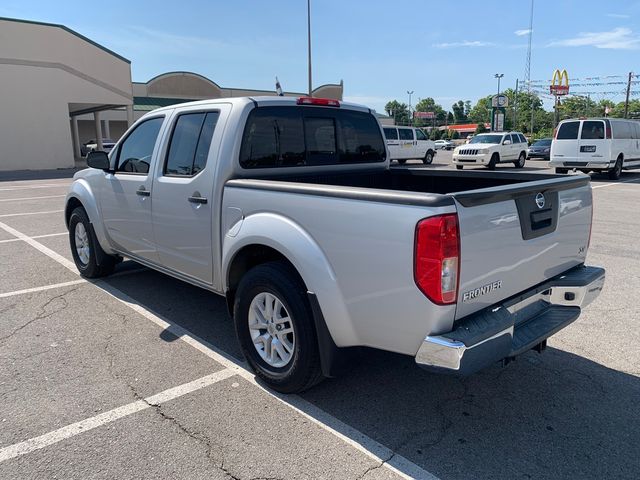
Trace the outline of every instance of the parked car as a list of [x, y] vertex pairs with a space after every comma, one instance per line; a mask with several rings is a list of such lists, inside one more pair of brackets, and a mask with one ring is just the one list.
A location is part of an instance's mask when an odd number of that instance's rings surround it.
[[475, 135], [467, 144], [458, 147], [454, 150], [452, 161], [456, 168], [460, 170], [466, 165], [482, 165], [493, 170], [498, 163], [503, 163], [512, 162], [516, 168], [520, 168], [524, 167], [526, 159], [528, 145], [524, 135], [518, 132], [494, 132]]
[[81, 276], [93, 278], [110, 274], [122, 256], [225, 297], [241, 348], [255, 374], [279, 392], [298, 392], [337, 372], [347, 347], [366, 346], [413, 356], [418, 364], [435, 371], [466, 374], [534, 348], [541, 352], [548, 337], [575, 320], [602, 289], [605, 274], [602, 268], [584, 266], [590, 238], [592, 208], [591, 187], [587, 176], [560, 177], [538, 174], [454, 172], [444, 170], [391, 168], [381, 126], [368, 107], [320, 98], [256, 97], [207, 100], [156, 109], [139, 119], [118, 142], [110, 154], [91, 151], [87, 162], [90, 168], [77, 172], [66, 198], [65, 217], [72, 256]]
[[[98, 147], [96, 139], [91, 139], [86, 143], [82, 145], [81, 150], [81, 155], [86, 156], [92, 151], [96, 151]], [[103, 147], [103, 151], [109, 153], [116, 143], [113, 140], [105, 137], [102, 141]]]
[[434, 141], [435, 149], [439, 149], [450, 150], [454, 148], [454, 144], [450, 141], [445, 139], [442, 139]]
[[569, 169], [576, 169], [586, 173], [593, 171], [597, 172], [608, 173], [609, 178], [615, 180], [619, 178], [623, 170], [640, 168], [640, 122], [633, 120], [602, 118], [593, 118], [589, 119], [572, 119], [562, 121], [557, 128], [551, 147], [550, 158], [550, 165], [555, 167], [556, 173], [567, 173]]
[[531, 159], [538, 158], [545, 160], [550, 160], [550, 153], [552, 138], [544, 138], [536, 141], [528, 148], [527, 153], [527, 159]]
[[421, 129], [412, 127], [398, 127], [384, 126], [384, 133], [391, 161], [396, 160], [401, 164], [405, 164], [408, 159], [420, 159], [426, 164], [431, 164], [436, 153], [436, 148], [434, 142], [428, 139], [426, 135]]

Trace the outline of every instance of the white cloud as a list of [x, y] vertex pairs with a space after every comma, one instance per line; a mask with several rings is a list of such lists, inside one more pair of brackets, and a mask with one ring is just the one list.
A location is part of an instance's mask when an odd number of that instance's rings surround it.
[[474, 40], [476, 41], [466, 41], [446, 43], [438, 43], [433, 45], [433, 47], [438, 48], [445, 48], [468, 47], [488, 47], [495, 46], [495, 43], [489, 42]]
[[629, 16], [631, 15], [623, 14], [609, 13], [605, 15], [612, 18], [626, 19], [631, 17]]
[[529, 33], [533, 31], [530, 29], [522, 29], [514, 31], [514, 34], [518, 36], [524, 36], [529, 34]]
[[548, 47], [557, 46], [575, 47], [590, 46], [597, 48], [604, 49], [634, 50], [640, 48], [640, 37], [627, 28], [618, 27], [610, 31], [602, 32], [586, 32], [580, 33], [575, 37], [552, 42], [547, 45]]

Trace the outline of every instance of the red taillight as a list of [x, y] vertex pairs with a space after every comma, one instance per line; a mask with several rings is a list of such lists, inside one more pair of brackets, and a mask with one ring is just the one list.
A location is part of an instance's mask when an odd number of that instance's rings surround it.
[[457, 214], [446, 214], [425, 219], [419, 222], [416, 228], [414, 262], [414, 278], [417, 286], [430, 300], [437, 304], [456, 304], [459, 278], [459, 267], [460, 247], [458, 221]]
[[340, 107], [340, 103], [338, 100], [322, 98], [308, 97], [300, 97], [296, 100], [298, 105], [314, 105], [336, 107]]

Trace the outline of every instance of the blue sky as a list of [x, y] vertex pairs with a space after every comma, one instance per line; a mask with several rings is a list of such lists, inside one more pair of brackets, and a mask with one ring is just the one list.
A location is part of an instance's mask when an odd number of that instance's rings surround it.
[[[413, 105], [419, 98], [433, 97], [447, 109], [458, 99], [473, 101], [496, 91], [495, 72], [504, 73], [502, 87], [514, 87], [516, 78], [524, 78], [530, 0], [437, 1], [399, 0], [312, 0], [313, 86], [345, 80], [345, 99], [364, 103], [380, 111], [388, 100], [408, 101], [406, 90], [413, 90]], [[306, 0], [133, 1], [110, 0], [95, 10], [92, 3], [71, 0], [63, 2], [2, 0], [0, 16], [61, 23], [98, 42], [131, 60], [133, 81], [145, 81], [165, 71], [188, 70], [207, 76], [221, 86], [272, 89], [276, 74], [285, 90], [305, 91], [307, 87]], [[550, 79], [554, 68], [566, 68], [571, 78], [640, 73], [640, 1], [535, 0], [531, 79]], [[623, 85], [589, 88], [619, 92], [615, 100], [622, 100]]]

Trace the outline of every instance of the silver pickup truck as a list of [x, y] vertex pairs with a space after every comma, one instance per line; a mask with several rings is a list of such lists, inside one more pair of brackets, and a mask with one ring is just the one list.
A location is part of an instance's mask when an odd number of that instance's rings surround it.
[[572, 322], [600, 292], [604, 283], [604, 269], [584, 266], [591, 232], [592, 200], [589, 177], [401, 168], [390, 168], [382, 130], [371, 109], [328, 99], [265, 97], [202, 101], [154, 110], [135, 123], [109, 153], [93, 152], [88, 158], [89, 169], [78, 172], [67, 196], [65, 214], [73, 257], [81, 275], [92, 278], [110, 274], [122, 256], [226, 297], [243, 353], [256, 374], [275, 389], [284, 392], [302, 391], [341, 369], [348, 347], [367, 346], [413, 356], [418, 364], [437, 371], [468, 374], [531, 349], [543, 350], [547, 338]]

